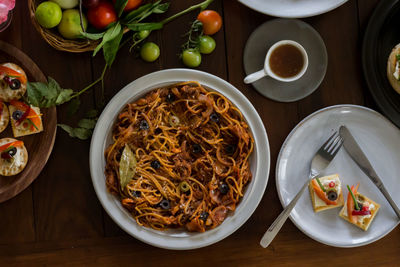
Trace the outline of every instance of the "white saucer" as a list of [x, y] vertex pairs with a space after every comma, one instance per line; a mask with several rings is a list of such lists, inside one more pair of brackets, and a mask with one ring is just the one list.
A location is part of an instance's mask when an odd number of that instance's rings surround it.
[[281, 82], [269, 77], [265, 77], [252, 84], [255, 89], [261, 94], [273, 100], [283, 102], [290, 102], [299, 100], [309, 95], [316, 90], [321, 83], [325, 75], [328, 62], [327, 52], [323, 41], [317, 31], [308, 24], [299, 20], [287, 19], [275, 19], [267, 22], [258, 27], [250, 36], [246, 44], [244, 51], [244, 68], [247, 75], [259, 70], [263, 68], [265, 56], [269, 48], [278, 41], [287, 39], [296, 41], [304, 47], [308, 54], [309, 64], [308, 68], [304, 75], [296, 81], [292, 82]]
[[[400, 206], [400, 182], [398, 174], [400, 173], [400, 130], [394, 126], [391, 122], [380, 114], [370, 109], [364, 107], [351, 105], [338, 105], [319, 110], [306, 118], [295, 127], [285, 141], [278, 157], [276, 171], [276, 182], [278, 194], [283, 206], [287, 206], [308, 178], [312, 156], [329, 136], [342, 125], [346, 125], [349, 129], [368, 158], [396, 203]], [[366, 233], [362, 230], [339, 217], [340, 208], [313, 213], [312, 206], [308, 189], [304, 193], [291, 213], [290, 218], [297, 227], [307, 235], [315, 240], [328, 245], [339, 247], [351, 247], [362, 246], [373, 242], [383, 237], [398, 225], [399, 220], [389, 204], [379, 190], [352, 160], [343, 147], [328, 167], [324, 174], [331, 174], [338, 173], [342, 183], [342, 189], [346, 198], [348, 192], [345, 185], [361, 184], [358, 191], [380, 204], [381, 208]]]
[[309, 0], [247, 0], [238, 0], [243, 4], [259, 12], [270, 15], [279, 17], [290, 18], [300, 18], [313, 16], [321, 14], [333, 10], [348, 1], [346, 0], [325, 0], [321, 1]]

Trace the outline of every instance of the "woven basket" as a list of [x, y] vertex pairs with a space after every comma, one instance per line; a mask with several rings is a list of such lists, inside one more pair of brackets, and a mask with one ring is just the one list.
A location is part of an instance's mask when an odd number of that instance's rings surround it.
[[93, 51], [100, 41], [96, 41], [84, 39], [78, 39], [74, 40], [64, 39], [56, 30], [52, 29], [47, 29], [40, 26], [37, 21], [35, 17], [35, 12], [36, 8], [40, 1], [38, 0], [28, 0], [28, 6], [32, 23], [45, 41], [57, 50], [77, 53], [89, 51]]

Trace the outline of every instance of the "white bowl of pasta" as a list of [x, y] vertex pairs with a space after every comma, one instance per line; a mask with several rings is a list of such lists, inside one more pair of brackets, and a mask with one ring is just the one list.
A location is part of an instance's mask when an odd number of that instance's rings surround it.
[[161, 248], [182, 250], [200, 248], [217, 242], [230, 235], [248, 220], [258, 205], [267, 186], [270, 164], [270, 156], [268, 138], [262, 121], [252, 105], [242, 93], [229, 83], [213, 75], [200, 71], [185, 69], [168, 69], [149, 74], [130, 83], [112, 98], [100, 116], [93, 134], [90, 150], [90, 168], [93, 185], [101, 204], [112, 219], [127, 233], [144, 242]]

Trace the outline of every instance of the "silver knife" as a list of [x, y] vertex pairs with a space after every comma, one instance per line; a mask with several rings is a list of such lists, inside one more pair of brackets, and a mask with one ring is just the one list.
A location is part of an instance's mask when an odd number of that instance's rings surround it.
[[360, 147], [346, 126], [341, 126], [339, 130], [340, 136], [345, 140], [343, 145], [350, 156], [360, 168], [372, 181], [375, 184], [385, 197], [399, 218], [400, 218], [400, 211], [396, 204], [393, 200], [379, 177], [373, 168], [369, 161]]

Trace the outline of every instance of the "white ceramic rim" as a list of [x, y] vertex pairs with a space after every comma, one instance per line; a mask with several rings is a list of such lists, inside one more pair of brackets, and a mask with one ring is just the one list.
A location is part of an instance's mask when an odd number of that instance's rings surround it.
[[[277, 159], [275, 180], [279, 199], [283, 208], [285, 208], [281, 193], [281, 189], [278, 182], [280, 174], [279, 173], [279, 166], [283, 152], [286, 148], [289, 141], [296, 131], [307, 121], [313, 117], [328, 110], [342, 108], [352, 108], [364, 110], [368, 112], [372, 112], [390, 124], [393, 128], [398, 129], [391, 121], [378, 112], [369, 108], [363, 106], [348, 104], [342, 104], [338, 105], [335, 105], [320, 109], [309, 115], [297, 124], [290, 133], [285, 140], [281, 148]], [[336, 244], [327, 242], [306, 231], [298, 224], [294, 218], [290, 215], [289, 217], [296, 226], [299, 229], [306, 235], [312, 239], [321, 243], [331, 246], [336, 247], [347, 248], [358, 247], [370, 244], [384, 237], [392, 231], [400, 222], [399, 220], [391, 229], [389, 229], [386, 233], [382, 235], [372, 239], [365, 242], [361, 242], [357, 244], [341, 245]]]
[[[270, 152], [267, 134], [262, 121], [254, 107], [242, 93], [232, 85], [220, 78], [205, 72], [188, 69], [168, 69], [151, 73], [135, 80], [126, 86], [110, 100], [101, 115], [94, 130], [91, 142], [89, 162], [93, 185], [97, 196], [108, 215], [126, 232], [137, 239], [154, 246], [167, 249], [185, 250], [198, 248], [210, 245], [219, 241], [230, 235], [246, 222], [254, 212], [262, 198], [267, 185], [270, 166]], [[203, 233], [184, 233], [184, 237], [154, 230], [139, 226], [136, 222], [120, 204], [116, 197], [107, 192], [105, 185], [104, 165], [105, 167], [104, 151], [109, 133], [117, 116], [126, 103], [130, 102], [155, 88], [168, 84], [190, 80], [198, 81], [204, 86], [212, 90], [218, 91], [225, 95], [234, 105], [240, 109], [251, 129], [255, 143], [252, 166], [253, 177], [245, 192], [244, 196], [234, 213], [226, 218], [222, 225]]]
[[[269, 49], [266, 55], [264, 65], [264, 70], [267, 75], [277, 80], [284, 82], [292, 82], [297, 80], [303, 76], [306, 71], [308, 67], [309, 62], [308, 61], [308, 56], [306, 51], [303, 46], [299, 43], [295, 41], [291, 40], [281, 40], [272, 45]], [[300, 72], [296, 75], [291, 77], [285, 78], [281, 77], [277, 75], [271, 70], [270, 63], [270, 58], [273, 51], [278, 47], [287, 44], [292, 45], [299, 49], [303, 56], [304, 62], [303, 66]]]
[[282, 9], [282, 12], [271, 12], [268, 8], [268, 2], [264, 5], [253, 5], [246, 0], [238, 0], [239, 2], [252, 9], [261, 13], [272, 16], [283, 18], [305, 18], [314, 16], [329, 12], [333, 10], [347, 2], [349, 0], [342, 0], [340, 1], [338, 0], [336, 4], [331, 6], [328, 8], [313, 12], [307, 12], [307, 10], [306, 9], [304, 13], [300, 13], [296, 15], [291, 15], [287, 13], [285, 13], [285, 9]]

